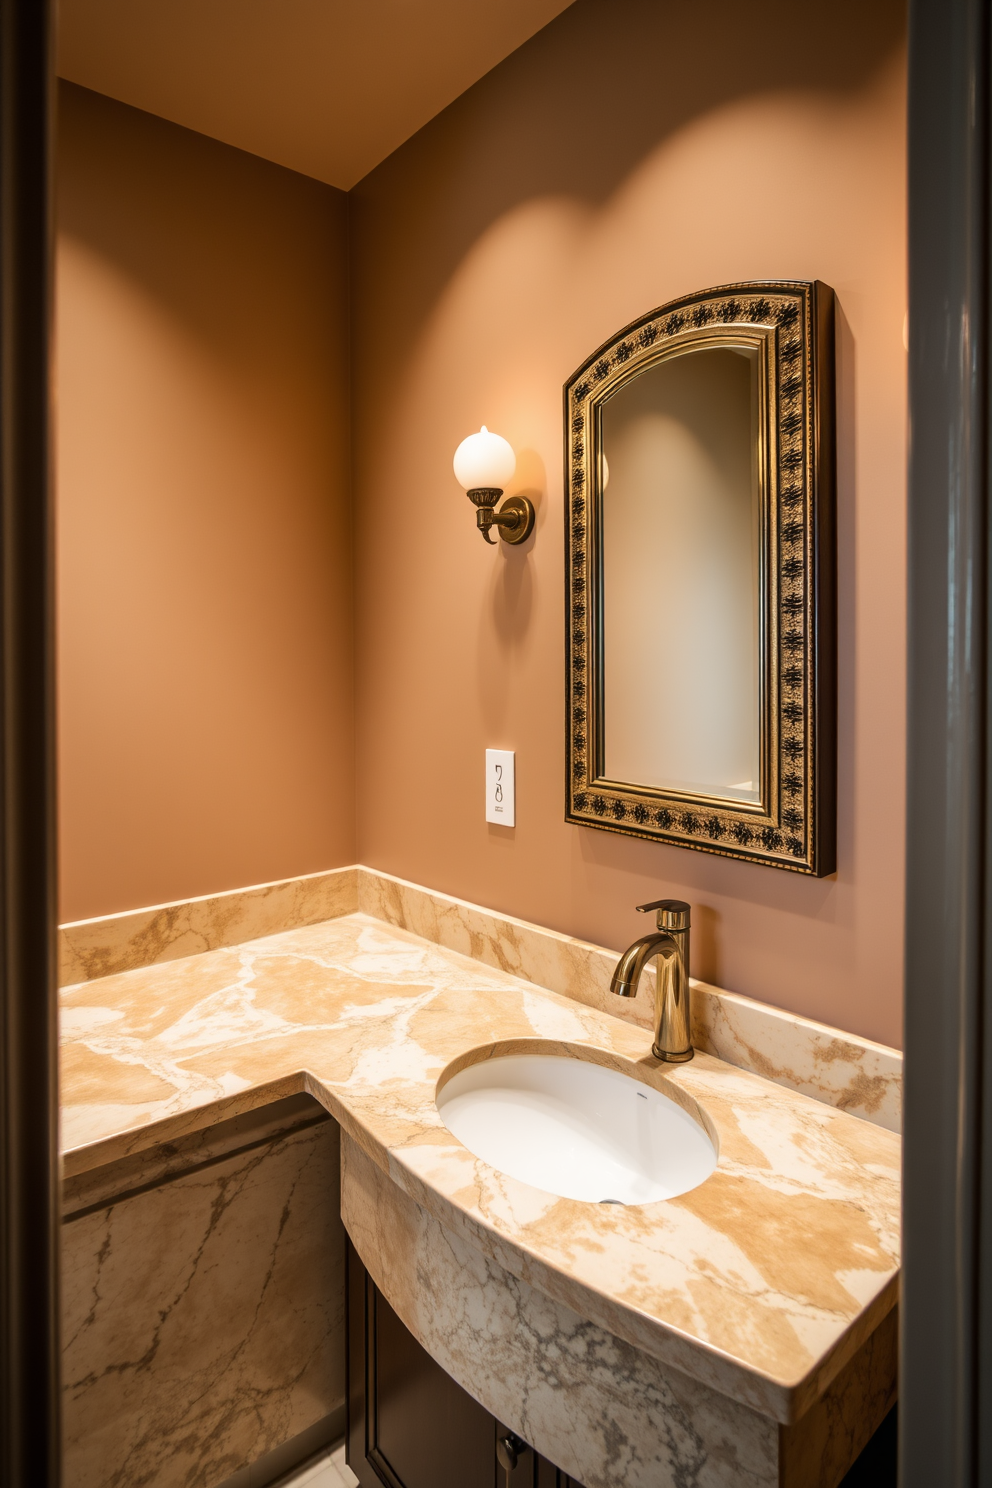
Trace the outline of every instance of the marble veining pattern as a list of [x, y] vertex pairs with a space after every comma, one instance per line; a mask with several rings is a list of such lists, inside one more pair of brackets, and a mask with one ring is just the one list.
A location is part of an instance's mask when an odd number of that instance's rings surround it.
[[855, 1038], [830, 1027], [704, 983], [692, 981], [693, 1045], [781, 1085], [862, 1117], [895, 1132], [901, 1131], [902, 1052], [866, 1039]]
[[[275, 883], [63, 926], [60, 930], [61, 982], [70, 984], [242, 942], [358, 910], [494, 967], [646, 1028], [652, 1025], [654, 971], [648, 967], [638, 998], [621, 1000], [610, 995], [609, 984], [618, 953], [364, 867], [353, 866]], [[696, 1047], [775, 1082], [896, 1131], [901, 1130], [901, 1052], [700, 982], [693, 982], [693, 1040]]]
[[158, 1186], [83, 1211], [63, 1225], [63, 1398], [65, 1479], [70, 1488], [209, 1488], [343, 1406], [344, 1248], [338, 1209], [338, 1134], [332, 1122], [322, 1121], [266, 1145], [230, 1155]]
[[444, 1228], [398, 1189], [348, 1138], [342, 1149], [342, 1218], [369, 1273], [402, 1321], [443, 1368], [498, 1418], [588, 1488], [779, 1488], [777, 1425], [636, 1349], [538, 1291]]
[[[733, 993], [693, 980], [693, 1046], [738, 1066], [896, 1131], [901, 1130], [901, 1052]], [[358, 868], [359, 909], [430, 940], [648, 1029], [653, 1026], [654, 970], [649, 966], [636, 999], [618, 999], [609, 990], [617, 952], [495, 912], [381, 873]]]
[[140, 967], [178, 959], [356, 911], [358, 907], [356, 868], [350, 867], [63, 925], [59, 929], [59, 984], [69, 985]]
[[[765, 1416], [786, 1422], [808, 1407], [894, 1304], [897, 1284], [899, 1142], [891, 1132], [701, 1053], [686, 1067], [659, 1067], [644, 1029], [358, 912], [258, 940], [65, 988], [65, 1133], [75, 1171], [208, 1123], [209, 1115], [303, 1089], [316, 1096], [367, 1155], [425, 1210], [511, 1274], [620, 1339]], [[701, 1106], [720, 1144], [717, 1171], [701, 1188], [666, 1203], [619, 1210], [562, 1200], [497, 1173], [470, 1155], [442, 1125], [433, 1102], [437, 1079], [448, 1063], [496, 1043], [511, 1050], [521, 1043], [607, 1062], [665, 1090], [691, 1110]]]

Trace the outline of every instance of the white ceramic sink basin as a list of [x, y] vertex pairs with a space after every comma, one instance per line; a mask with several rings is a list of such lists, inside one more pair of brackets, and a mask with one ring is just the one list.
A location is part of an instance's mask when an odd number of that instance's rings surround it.
[[497, 1056], [472, 1065], [451, 1077], [437, 1094], [437, 1107], [446, 1126], [473, 1154], [508, 1175], [558, 1196], [601, 1203], [644, 1204], [682, 1194], [701, 1184], [715, 1169], [716, 1153], [707, 1132], [673, 1100], [616, 1070], [574, 1058], [538, 1054]]

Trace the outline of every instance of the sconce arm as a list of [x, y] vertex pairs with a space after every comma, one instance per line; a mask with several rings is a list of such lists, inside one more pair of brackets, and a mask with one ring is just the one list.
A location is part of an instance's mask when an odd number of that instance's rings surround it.
[[476, 488], [466, 493], [477, 509], [477, 525], [485, 540], [492, 545], [496, 545], [490, 534], [492, 527], [496, 527], [504, 541], [516, 545], [525, 540], [533, 530], [535, 514], [533, 505], [527, 497], [517, 495], [509, 497], [497, 512], [496, 503], [503, 492], [497, 488]]

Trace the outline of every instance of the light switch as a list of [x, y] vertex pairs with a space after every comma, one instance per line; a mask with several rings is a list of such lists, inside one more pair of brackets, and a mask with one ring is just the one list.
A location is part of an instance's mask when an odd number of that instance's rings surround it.
[[515, 756], [514, 751], [486, 749], [486, 818], [487, 822], [513, 827], [515, 823]]

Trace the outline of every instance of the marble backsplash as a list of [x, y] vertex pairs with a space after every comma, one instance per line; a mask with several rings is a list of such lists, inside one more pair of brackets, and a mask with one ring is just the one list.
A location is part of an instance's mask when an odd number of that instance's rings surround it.
[[[901, 1052], [693, 979], [693, 1044], [713, 1056], [897, 1132], [901, 1128]], [[649, 967], [636, 999], [619, 999], [609, 991], [618, 953], [382, 874], [359, 868], [359, 907], [362, 911], [487, 964], [649, 1029], [653, 1025], [654, 973]]]
[[59, 927], [59, 980], [62, 987], [198, 954], [355, 912], [358, 906], [357, 867], [344, 868], [71, 923]]
[[[350, 867], [65, 925], [60, 928], [60, 980], [65, 986], [237, 944], [360, 911], [491, 966], [648, 1029], [652, 1024], [653, 972], [646, 973], [637, 999], [616, 999], [608, 986], [619, 953], [361, 866]], [[728, 991], [693, 981], [693, 1042], [697, 1047], [725, 1061], [897, 1132], [901, 1128], [901, 1052]]]

